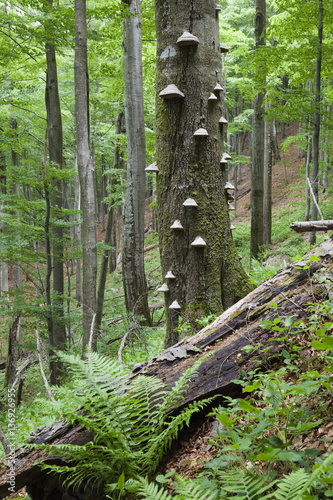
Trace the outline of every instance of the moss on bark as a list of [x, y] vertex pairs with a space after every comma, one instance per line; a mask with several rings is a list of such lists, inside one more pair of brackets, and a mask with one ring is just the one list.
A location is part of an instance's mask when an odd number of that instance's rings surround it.
[[[219, 34], [216, 4], [213, 0], [185, 0], [181, 2], [174, 0], [155, 0], [157, 32], [156, 124], [157, 160], [159, 169], [157, 191], [159, 213], [160, 247], [163, 276], [171, 269], [177, 278], [169, 284], [170, 292], [165, 295], [167, 315], [167, 326], [166, 347], [179, 340], [174, 330], [178, 323], [179, 315], [168, 308], [175, 299], [181, 306], [181, 315], [195, 330], [198, 326], [197, 319], [210, 313], [219, 314], [250, 290], [247, 277], [241, 266], [231, 233], [228, 207], [224, 189], [227, 178], [227, 170], [219, 163], [223, 153], [223, 129], [219, 124], [219, 119], [224, 113], [223, 93], [217, 93], [218, 100], [212, 102], [207, 100], [217, 83], [222, 84], [221, 55], [219, 48]], [[158, 95], [168, 84], [174, 84], [185, 94], [183, 99], [163, 99]], [[176, 41], [184, 31], [189, 31], [199, 38], [199, 46], [178, 47]], [[205, 248], [195, 248], [191, 244], [198, 235], [206, 241]], [[195, 198], [198, 208], [187, 208], [182, 205], [186, 198]], [[169, 228], [177, 218], [184, 227], [183, 231], [174, 231]], [[209, 134], [205, 137], [192, 136], [198, 128], [205, 128]]]

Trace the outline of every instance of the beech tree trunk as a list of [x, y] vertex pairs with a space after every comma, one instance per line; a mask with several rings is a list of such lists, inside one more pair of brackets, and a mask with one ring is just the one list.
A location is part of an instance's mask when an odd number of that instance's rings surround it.
[[[0, 261], [0, 296], [3, 296], [7, 294], [9, 290], [8, 273], [8, 261], [4, 259]], [[5, 157], [0, 151], [0, 194], [6, 194], [6, 162]], [[5, 232], [6, 229], [5, 224], [1, 215], [6, 210], [0, 206], [0, 232]]]
[[[272, 153], [273, 149], [273, 122], [271, 117], [268, 120], [264, 122], [265, 136], [264, 170], [264, 186], [263, 209], [263, 217], [264, 245], [271, 245], [272, 215], [272, 177], [273, 155]], [[268, 104], [267, 109], [271, 106]]]
[[[316, 67], [315, 90], [315, 103], [316, 107], [314, 121], [313, 150], [313, 160], [312, 183], [312, 188], [316, 200], [318, 203], [318, 189], [319, 181], [318, 177], [319, 173], [319, 147], [320, 125], [321, 109], [320, 111], [321, 101], [321, 73], [322, 51], [323, 29], [323, 19], [324, 15], [323, 0], [318, 0], [319, 15], [318, 22], [318, 37], [317, 56]], [[318, 211], [314, 202], [312, 208], [312, 214], [311, 221], [317, 221]], [[310, 235], [310, 244], [314, 245], [316, 241], [316, 233], [312, 232]]]
[[123, 22], [124, 38], [123, 44], [124, 64], [125, 96], [125, 115], [127, 142], [127, 177], [126, 198], [124, 208], [123, 243], [123, 279], [126, 308], [128, 312], [144, 318], [146, 324], [151, 325], [151, 321], [148, 303], [148, 292], [144, 267], [144, 226], [145, 204], [145, 174], [146, 152], [144, 115], [143, 102], [142, 58], [141, 49], [141, 31], [140, 0], [121, 0], [127, 5], [131, 15], [125, 18]]
[[[264, 190], [264, 148], [265, 126], [263, 117], [264, 115], [264, 104], [265, 70], [263, 65], [259, 64], [259, 56], [257, 59], [257, 68], [255, 76], [256, 93], [254, 101], [254, 125], [253, 148], [253, 159], [251, 177], [251, 255], [257, 260], [261, 248], [264, 243], [264, 216], [263, 212]], [[265, 45], [266, 7], [266, 0], [256, 0], [255, 30], [256, 50], [258, 50]]]
[[94, 166], [89, 154], [89, 130], [88, 87], [87, 44], [86, 9], [86, 0], [75, 0], [75, 57], [74, 66], [75, 88], [75, 106], [77, 153], [77, 159], [80, 184], [82, 219], [82, 246], [83, 252], [82, 275], [83, 325], [83, 352], [88, 344], [96, 351], [96, 330], [93, 326], [96, 308], [97, 257], [96, 209], [94, 175], [95, 175]]
[[[168, 281], [169, 292], [164, 293], [165, 298], [167, 329], [165, 347], [178, 341], [177, 327], [180, 313], [182, 319], [198, 330], [198, 319], [211, 313], [218, 314], [242, 297], [249, 289], [248, 281], [240, 263], [231, 232], [228, 206], [224, 187], [227, 181], [227, 169], [225, 163], [220, 163], [223, 152], [224, 126], [218, 122], [224, 113], [223, 91], [214, 89], [217, 84], [224, 85], [221, 73], [221, 61], [218, 14], [215, 0], [186, 0], [179, 2], [172, 0], [155, 0], [157, 45], [156, 112], [156, 155], [158, 168], [157, 189], [159, 236], [163, 278], [169, 270], [176, 276]], [[174, 84], [184, 94], [184, 98], [165, 99], [158, 94], [170, 84]], [[178, 46], [176, 40], [187, 30], [199, 39], [199, 45]], [[187, 198], [193, 198], [199, 206], [195, 208], [182, 206]], [[198, 236], [206, 243], [206, 247], [196, 247], [191, 245]], [[209, 136], [192, 136], [200, 128], [206, 129]], [[183, 230], [170, 229], [175, 220], [180, 220]], [[180, 304], [180, 310], [169, 309], [175, 300]], [[215, 93], [217, 100], [208, 100], [209, 96]]]
[[[46, 52], [47, 68], [45, 97], [47, 116], [48, 142], [49, 148], [49, 160], [52, 165], [61, 170], [63, 165], [63, 140], [61, 111], [58, 87], [57, 70], [55, 48], [52, 43], [46, 43]], [[66, 346], [66, 333], [64, 321], [64, 274], [63, 261], [64, 257], [63, 250], [63, 228], [60, 223], [52, 225], [53, 273], [53, 288], [52, 307], [53, 327], [52, 338], [49, 339], [51, 350], [64, 350]], [[62, 191], [62, 180], [55, 180], [52, 185], [51, 203], [52, 205], [52, 215], [57, 221], [62, 220], [63, 216], [62, 211], [63, 204]], [[51, 384], [55, 384], [59, 382], [62, 364], [51, 351], [50, 370], [50, 378]], [[48, 0], [48, 3], [52, 6], [53, 0]]]

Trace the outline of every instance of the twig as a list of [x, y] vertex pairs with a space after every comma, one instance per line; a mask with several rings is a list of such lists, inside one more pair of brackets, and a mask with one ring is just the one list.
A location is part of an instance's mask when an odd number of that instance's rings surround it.
[[308, 315], [307, 311], [306, 310], [302, 308], [303, 307], [299, 305], [289, 298], [282, 292], [281, 293], [282, 296], [296, 307], [300, 309], [304, 312], [304, 314]]
[[129, 329], [125, 334], [123, 338], [120, 346], [118, 352], [118, 360], [121, 365], [122, 363], [122, 352], [125, 346], [126, 341], [131, 332], [131, 329]]
[[307, 181], [311, 195], [313, 199], [313, 201], [320, 215], [322, 221], [324, 220], [323, 216], [316, 199], [314, 195], [310, 181], [308, 177], [307, 176]]
[[161, 265], [160, 263], [159, 265], [150, 271], [149, 272], [147, 275], [147, 280], [151, 274], [162, 266]]
[[41, 345], [39, 335], [37, 330], [36, 330], [37, 350], [38, 359], [39, 361], [40, 371], [43, 379], [47, 394], [49, 398], [53, 404], [56, 404], [56, 401], [51, 391], [44, 371], [43, 367], [41, 351]]
[[19, 379], [20, 374], [33, 362], [33, 355], [32, 355], [17, 369], [14, 381], [11, 387], [11, 390], [13, 390]]
[[90, 331], [89, 344], [88, 343], [90, 349], [92, 347], [92, 343], [94, 330], [96, 314], [95, 312], [93, 315]]
[[2, 444], [6, 455], [8, 455], [9, 454], [11, 450], [9, 446], [8, 441], [5, 435], [1, 426], [0, 424], [0, 440]]
[[34, 111], [26, 108], [22, 107], [15, 104], [11, 104], [12, 106], [28, 112], [32, 113], [39, 118], [46, 121], [48, 120]]

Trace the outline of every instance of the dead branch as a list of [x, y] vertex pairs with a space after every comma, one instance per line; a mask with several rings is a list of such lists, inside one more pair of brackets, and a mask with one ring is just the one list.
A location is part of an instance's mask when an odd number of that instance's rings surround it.
[[41, 348], [41, 344], [38, 332], [36, 329], [37, 350], [38, 359], [39, 361], [40, 371], [43, 379], [47, 394], [49, 398], [53, 404], [56, 404], [56, 401], [50, 389], [44, 370], [42, 360]]
[[333, 230], [333, 220], [322, 220], [320, 221], [299, 221], [293, 222], [290, 226], [290, 228], [299, 233], [305, 232], [320, 231], [324, 231]]

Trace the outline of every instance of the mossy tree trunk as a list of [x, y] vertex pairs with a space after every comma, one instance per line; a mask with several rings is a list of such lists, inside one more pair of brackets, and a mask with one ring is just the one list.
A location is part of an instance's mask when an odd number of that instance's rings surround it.
[[[254, 78], [254, 82], [256, 93], [254, 100], [254, 123], [253, 146], [253, 158], [251, 174], [251, 256], [258, 259], [261, 248], [264, 243], [264, 153], [265, 147], [264, 143], [265, 131], [264, 112], [265, 114], [264, 103], [265, 69], [260, 61], [260, 56], [258, 56]], [[257, 52], [265, 43], [266, 5], [266, 0], [255, 0], [256, 9], [255, 22], [255, 36], [256, 42], [255, 47]]]
[[[230, 228], [229, 212], [224, 187], [227, 180], [227, 169], [220, 162], [224, 150], [223, 141], [227, 136], [219, 121], [225, 110], [222, 92], [215, 91], [216, 100], [208, 100], [218, 82], [222, 86], [222, 69], [219, 36], [219, 23], [215, 0], [185, 0], [181, 2], [174, 0], [155, 0], [157, 44], [156, 119], [156, 138], [158, 174], [157, 187], [160, 247], [163, 277], [170, 269], [177, 278], [168, 280], [169, 292], [165, 293], [167, 325], [166, 347], [178, 341], [178, 333], [174, 331], [178, 324], [179, 312], [168, 308], [176, 299], [181, 307], [180, 315], [196, 329], [199, 318], [210, 313], [218, 314], [249, 292], [248, 280], [240, 264]], [[184, 94], [184, 98], [164, 99], [158, 94], [170, 84], [174, 84]], [[199, 38], [199, 45], [178, 46], [176, 42], [185, 30]], [[183, 202], [188, 198], [193, 198], [198, 204], [197, 208], [184, 207]], [[190, 246], [196, 237], [202, 237], [206, 243], [205, 247]], [[193, 137], [194, 131], [204, 127], [208, 133], [207, 137]], [[169, 228], [177, 218], [185, 229], [178, 231]]]
[[[52, 230], [53, 263], [52, 261], [53, 281], [53, 294], [52, 306], [53, 326], [51, 338], [49, 339], [51, 351], [50, 368], [50, 380], [52, 384], [59, 383], [62, 369], [62, 364], [58, 358], [54, 354], [53, 350], [64, 350], [66, 346], [66, 333], [64, 321], [64, 274], [63, 263], [64, 259], [63, 240], [63, 228], [61, 224], [53, 225]], [[49, 155], [50, 163], [56, 168], [61, 170], [63, 166], [63, 140], [62, 123], [60, 101], [58, 87], [57, 68], [55, 48], [54, 44], [47, 41], [46, 46], [47, 73], [46, 78], [45, 99], [47, 114], [47, 122]], [[63, 219], [62, 209], [63, 205], [62, 190], [62, 183], [61, 179], [56, 179], [53, 183], [53, 187], [51, 196], [52, 210], [52, 214], [55, 219], [59, 221]], [[51, 9], [53, 6], [53, 0], [48, 0]]]
[[[321, 104], [321, 73], [322, 51], [323, 29], [323, 21], [324, 13], [323, 2], [322, 0], [318, 0], [318, 10], [319, 14], [318, 21], [318, 36], [317, 55], [316, 66], [315, 89], [315, 103], [316, 107], [314, 121], [313, 148], [313, 159], [312, 182], [312, 187], [315, 199], [318, 203], [319, 168], [319, 144], [320, 128], [321, 112], [320, 108]], [[316, 222], [318, 215], [317, 205], [313, 203], [311, 220]], [[316, 242], [316, 233], [312, 232], [310, 235], [310, 244], [314, 245]]]

